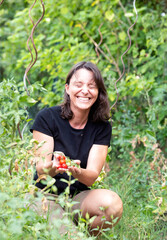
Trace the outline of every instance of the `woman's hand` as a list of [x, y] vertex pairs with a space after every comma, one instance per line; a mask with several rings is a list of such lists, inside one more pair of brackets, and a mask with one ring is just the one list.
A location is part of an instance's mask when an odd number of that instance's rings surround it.
[[54, 160], [53, 161], [44, 163], [42, 168], [43, 170], [41, 174], [38, 173], [38, 176], [45, 174], [48, 174], [53, 177], [59, 173], [62, 174], [68, 170], [68, 169], [58, 167], [60, 166], [56, 164]]
[[67, 171], [68, 169], [68, 167], [67, 167], [64, 153], [60, 152], [61, 153], [57, 152], [55, 153], [54, 154], [54, 158], [52, 162], [52, 168], [54, 172], [55, 170], [55, 175], [59, 173], [61, 174]]
[[[54, 169], [55, 173], [56, 174], [60, 173], [61, 174], [65, 172], [70, 171], [75, 178], [77, 178], [77, 176], [81, 174], [80, 163], [82, 162], [79, 160], [74, 160], [69, 162], [68, 159], [66, 163], [66, 158], [64, 154], [63, 153], [55, 152], [53, 162], [52, 169]], [[71, 163], [73, 165], [68, 165]], [[77, 165], [79, 166], [76, 166]]]
[[[103, 166], [105, 162], [106, 156], [107, 156], [108, 146], [104, 145], [96, 145], [94, 144], [90, 150], [86, 169], [82, 168], [73, 167], [69, 167], [69, 171], [72, 173], [73, 177], [77, 178], [79, 182], [80, 182], [88, 186], [89, 187], [93, 184], [99, 175]], [[76, 160], [76, 163], [79, 163], [78, 160]]]
[[72, 161], [78, 165], [78, 167], [76, 166], [68, 166], [68, 169], [72, 174], [74, 178], [79, 178], [77, 177], [81, 174], [81, 170], [80, 165], [81, 161], [79, 160], [74, 160]]

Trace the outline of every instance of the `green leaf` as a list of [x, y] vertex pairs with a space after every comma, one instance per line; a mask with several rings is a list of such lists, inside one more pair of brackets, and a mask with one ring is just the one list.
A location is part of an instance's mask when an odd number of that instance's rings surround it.
[[125, 17], [133, 17], [135, 15], [131, 12], [126, 12], [125, 15]]
[[147, 130], [145, 131], [151, 136], [155, 138], [155, 133], [153, 131]]
[[33, 104], [37, 102], [36, 100], [32, 98], [28, 98], [27, 101], [29, 103], [33, 103]]
[[115, 17], [115, 15], [113, 11], [111, 10], [109, 10], [105, 12], [105, 15], [106, 19], [110, 20], [108, 21], [113, 21]]
[[123, 42], [125, 40], [127, 36], [125, 32], [124, 31], [119, 33], [119, 37]]

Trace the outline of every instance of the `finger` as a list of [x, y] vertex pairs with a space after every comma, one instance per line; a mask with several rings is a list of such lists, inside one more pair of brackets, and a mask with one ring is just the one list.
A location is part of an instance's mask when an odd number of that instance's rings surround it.
[[53, 163], [52, 167], [58, 167], [58, 161], [56, 161], [55, 159], [52, 161]]
[[62, 174], [67, 171], [67, 169], [59, 168], [58, 170], [57, 168], [55, 172], [58, 173]]
[[79, 160], [73, 160], [73, 162], [74, 162], [78, 165], [80, 165], [81, 161]]
[[81, 169], [76, 167], [69, 167], [69, 171], [73, 174], [71, 175], [80, 175], [81, 173]]
[[56, 156], [60, 156], [58, 155], [65, 156], [65, 155], [63, 152], [59, 151], [55, 151], [54, 154]]

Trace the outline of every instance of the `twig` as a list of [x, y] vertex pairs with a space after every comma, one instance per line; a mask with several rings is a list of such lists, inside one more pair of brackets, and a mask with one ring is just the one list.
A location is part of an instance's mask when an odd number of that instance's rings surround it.
[[2, 4], [4, 0], [3, 0], [0, 2], [0, 6]]
[[17, 124], [17, 130], [18, 128], [19, 135], [22, 141], [23, 138], [20, 130], [20, 123]]
[[[127, 11], [126, 13], [126, 10], [122, 4], [121, 0], [120, 2], [119, 0], [119, 4], [123, 10], [126, 16]], [[127, 17], [127, 18], [129, 25], [133, 25], [132, 24], [131, 20]]]
[[108, 44], [104, 44], [104, 45], [112, 60], [114, 65], [115, 65], [117, 71], [119, 75], [120, 76], [121, 76], [121, 72], [119, 68], [118, 64], [115, 60], [113, 56], [112, 56], [110, 51], [107, 45]]
[[[27, 76], [28, 73], [33, 66], [37, 60], [38, 53], [33, 39], [33, 35], [35, 30], [37, 26], [40, 22], [44, 16], [45, 12], [45, 8], [44, 5], [43, 0], [39, 0], [41, 1], [42, 9], [43, 10], [42, 13], [41, 17], [40, 17], [36, 23], [35, 24], [31, 16], [31, 11], [35, 4], [37, 0], [34, 0], [34, 1], [32, 5], [29, 10], [29, 16], [31, 21], [33, 25], [33, 27], [31, 31], [31, 33], [27, 41], [27, 46], [29, 51], [31, 55], [31, 60], [25, 71], [23, 79], [24, 85], [24, 87], [27, 93], [27, 95], [30, 95], [26, 85], [26, 79], [30, 85], [30, 82]], [[33, 55], [29, 45], [30, 38], [31, 39], [31, 43], [32, 42], [35, 53], [35, 59], [33, 59]], [[19, 134], [20, 136], [22, 140], [23, 138], [24, 131], [28, 124], [28, 122], [27, 122], [24, 127], [21, 133], [19, 130]]]
[[108, 60], [110, 64], [114, 64], [113, 63], [112, 59], [109, 58], [99, 46], [89, 34], [86, 30], [82, 25], [81, 23], [80, 25], [82, 29], [90, 40], [92, 41], [90, 42], [94, 42], [93, 43], [96, 48], [96, 50], [97, 48], [99, 52]]
[[[29, 93], [27, 89], [26, 82], [26, 78], [28, 82], [29, 81], [27, 75], [30, 70], [33, 66], [37, 60], [38, 53], [33, 39], [33, 34], [38, 24], [39, 24], [43, 17], [45, 13], [45, 9], [44, 5], [43, 0], [41, 0], [41, 3], [43, 11], [41, 16], [36, 23], [35, 25], [31, 17], [30, 13], [36, 2], [36, 0], [35, 0], [30, 9], [29, 14], [31, 20], [33, 24], [33, 27], [30, 35], [27, 42], [27, 46], [29, 51], [30, 51], [31, 57], [31, 61], [27, 68], [26, 67], [25, 73], [23, 78], [24, 84], [25, 89], [28, 95], [29, 95]], [[29, 47], [29, 41], [31, 38], [31, 42], [32, 42], [35, 53], [35, 58], [33, 62], [33, 59], [32, 53]]]
[[[103, 24], [104, 23], [101, 23], [98, 29], [98, 31], [100, 35], [100, 43], [99, 41], [98, 46], [100, 46], [103, 40], [103, 38], [102, 34], [100, 30]], [[99, 53], [97, 47], [95, 47], [95, 50], [97, 54], [97, 55], [99, 59]]]
[[129, 44], [127, 49], [126, 50], [121, 56], [121, 60], [123, 67], [123, 71], [121, 75], [115, 82], [115, 88], [117, 96], [115, 103], [111, 106], [110, 110], [115, 106], [118, 100], [119, 96], [118, 90], [117, 88], [117, 84], [119, 80], [121, 80], [124, 75], [125, 71], [125, 65], [123, 60], [123, 56], [127, 53], [131, 46], [131, 37], [129, 33], [129, 32], [133, 27], [136, 23], [138, 18], [138, 15], [135, 4], [135, 0], [133, 2], [134, 9], [136, 14], [136, 18], [134, 23], [128, 28], [127, 32], [129, 40]]
[[[33, 61], [33, 55], [29, 45], [29, 42], [31, 38], [31, 35], [30, 35], [27, 41], [27, 47], [31, 55], [31, 60], [26, 70], [26, 75], [27, 73], [31, 67], [31, 65]], [[31, 7], [30, 6], [29, 12], [29, 16], [34, 27], [34, 22], [31, 16], [31, 11], [34, 6], [36, 2], [36, 0], [35, 0]], [[29, 84], [30, 84], [30, 82], [27, 76], [26, 77], [26, 78]]]

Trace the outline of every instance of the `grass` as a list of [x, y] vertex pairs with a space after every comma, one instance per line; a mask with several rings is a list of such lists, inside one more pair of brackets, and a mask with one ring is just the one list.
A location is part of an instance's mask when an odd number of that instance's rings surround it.
[[[29, 162], [31, 162], [31, 156], [27, 157], [27, 149], [31, 149], [32, 146], [25, 147], [23, 143], [15, 145], [5, 152], [1, 153], [0, 172], [1, 177], [0, 181], [0, 232], [1, 240], [16, 240], [20, 239], [29, 240], [48, 240], [57, 239], [79, 240], [77, 239], [88, 240], [99, 239], [103, 240], [107, 239], [128, 240], [167, 240], [167, 200], [166, 169], [166, 160], [160, 156], [155, 159], [155, 153], [147, 150], [147, 155], [144, 150], [140, 155], [137, 147], [132, 159], [129, 153], [129, 161], [120, 159], [110, 159], [109, 164], [109, 170], [107, 175], [103, 175], [103, 179], [93, 187], [106, 188], [115, 191], [122, 199], [124, 206], [124, 210], [122, 218], [115, 227], [108, 231], [103, 231], [99, 238], [89, 236], [87, 228], [87, 223], [81, 218], [77, 229], [75, 229], [70, 219], [66, 217], [54, 221], [52, 227], [48, 219], [40, 216], [30, 209], [25, 207], [26, 202], [25, 195], [28, 192], [32, 192], [33, 188], [31, 184], [33, 172], [33, 168], [31, 164], [27, 168], [24, 160], [29, 158]], [[12, 176], [10, 176], [8, 171], [9, 163], [14, 160], [17, 155], [17, 164], [13, 163], [12, 167], [13, 169]], [[67, 226], [68, 234], [60, 235], [59, 228], [63, 225]], [[71, 217], [70, 210], [68, 215]], [[64, 201], [62, 198], [60, 201]]]
[[[123, 163], [121, 164], [117, 162], [111, 164], [111, 169], [107, 177], [104, 182], [105, 187], [109, 186], [108, 187], [113, 190], [119, 194], [123, 202], [124, 206], [124, 210], [122, 218], [118, 224], [118, 225], [114, 227], [109, 235], [110, 239], [125, 240], [163, 240], [167, 239], [167, 216], [164, 214], [160, 215], [161, 204], [158, 208], [158, 199], [162, 198], [163, 194], [161, 190], [162, 186], [162, 180], [159, 175], [158, 177], [155, 171], [150, 170], [150, 164], [147, 160], [141, 164], [139, 160], [138, 162], [134, 163], [134, 166], [129, 167], [129, 163]], [[166, 194], [164, 197], [164, 201], [167, 201]], [[167, 211], [167, 204], [166, 206], [164, 211]], [[162, 171], [162, 176], [166, 173]], [[141, 168], [138, 168], [139, 163]], [[165, 187], [165, 192], [167, 189]]]

